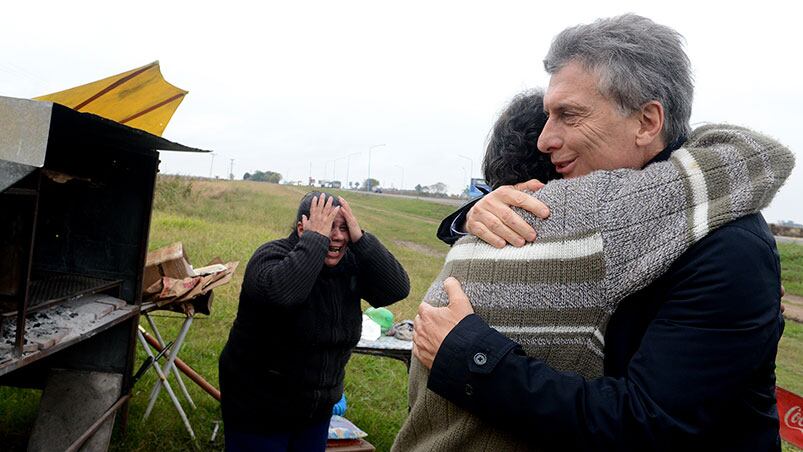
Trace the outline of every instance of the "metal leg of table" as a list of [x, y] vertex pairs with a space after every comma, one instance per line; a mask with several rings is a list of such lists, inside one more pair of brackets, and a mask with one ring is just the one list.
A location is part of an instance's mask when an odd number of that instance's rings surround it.
[[[186, 337], [186, 335], [192, 323], [193, 317], [191, 316], [187, 316], [183, 323], [179, 334], [169, 352], [168, 358], [165, 364], [162, 368], [162, 373], [167, 375], [171, 366], [173, 366], [176, 358]], [[145, 417], [147, 419], [153, 407], [162, 387], [163, 381], [159, 380], [155, 383], [151, 393], [148, 406], [146, 410]], [[166, 378], [164, 383], [167, 383]]]
[[[170, 367], [175, 377], [178, 382], [179, 387], [181, 391], [192, 408], [196, 409], [194, 402], [190, 396], [184, 382], [178, 369], [175, 363], [171, 363]], [[165, 343], [155, 323], [151, 317], [146, 313], [144, 314], [160, 346], [163, 348], [165, 347]]]
[[[153, 367], [159, 377], [158, 384], [164, 383], [165, 388], [178, 413], [191, 437], [194, 441], [196, 438], [194, 432], [186, 415], [178, 399], [172, 389], [164, 373], [157, 363], [154, 363]], [[146, 352], [151, 358], [155, 358], [141, 331], [137, 331], [138, 338]], [[150, 404], [143, 419], [146, 419], [150, 413], [151, 406]]]

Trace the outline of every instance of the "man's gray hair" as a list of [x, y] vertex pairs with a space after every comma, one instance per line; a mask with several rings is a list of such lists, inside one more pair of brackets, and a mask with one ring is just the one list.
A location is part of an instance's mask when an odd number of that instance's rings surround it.
[[663, 105], [665, 113], [663, 135], [667, 145], [690, 133], [689, 123], [693, 97], [693, 83], [689, 59], [683, 48], [683, 37], [676, 31], [666, 26], [657, 24], [650, 19], [633, 14], [627, 14], [598, 20], [592, 23], [567, 28], [556, 36], [544, 61], [546, 71], [553, 75], [570, 62], [578, 62], [598, 76], [598, 88], [602, 94], [617, 103], [623, 114], [635, 112], [648, 102], [655, 100]]

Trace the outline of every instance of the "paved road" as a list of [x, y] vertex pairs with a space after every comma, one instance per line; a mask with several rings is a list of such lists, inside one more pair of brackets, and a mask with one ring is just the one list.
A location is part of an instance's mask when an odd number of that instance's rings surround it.
[[780, 243], [796, 243], [802, 245], [803, 245], [803, 238], [791, 237], [779, 236], [775, 236], [776, 241]]
[[461, 206], [468, 201], [465, 199], [443, 198], [433, 197], [417, 196], [397, 194], [385, 193], [377, 193], [360, 191], [356, 193], [362, 194], [366, 194], [378, 196], [392, 197], [401, 198], [414, 199], [441, 204], [457, 206]]

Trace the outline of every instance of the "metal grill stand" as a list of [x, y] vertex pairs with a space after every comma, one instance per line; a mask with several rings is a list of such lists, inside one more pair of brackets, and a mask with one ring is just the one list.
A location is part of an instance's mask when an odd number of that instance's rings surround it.
[[[182, 392], [192, 408], [196, 407], [190, 396], [175, 364], [176, 359], [193, 321], [193, 316], [187, 315], [184, 320], [178, 335], [170, 350], [167, 360], [161, 368], [155, 362], [153, 367], [158, 377], [152, 389], [147, 407], [142, 420], [148, 420], [162, 387], [164, 387], [190, 436], [194, 441], [196, 437], [188, 418], [168, 379], [169, 375], [173, 373]], [[148, 312], [143, 312], [151, 328], [161, 347], [165, 348], [165, 343], [155, 323]], [[139, 341], [149, 356], [154, 356], [145, 338], [142, 327], [137, 332]]]

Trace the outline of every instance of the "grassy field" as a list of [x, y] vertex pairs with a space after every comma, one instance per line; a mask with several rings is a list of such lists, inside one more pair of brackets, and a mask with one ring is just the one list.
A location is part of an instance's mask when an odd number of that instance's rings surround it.
[[[297, 203], [308, 188], [239, 181], [194, 181], [190, 184], [184, 179], [160, 178], [153, 216], [149, 248], [153, 249], [178, 241], [183, 242], [193, 264], [199, 267], [219, 255], [225, 261], [238, 260], [242, 263], [231, 283], [216, 290], [212, 316], [197, 317], [180, 356], [217, 387], [217, 360], [235, 315], [244, 266], [253, 251], [264, 242], [285, 236], [290, 232]], [[447, 247], [433, 236], [439, 220], [452, 211], [454, 207], [419, 200], [382, 197], [349, 192], [344, 194], [352, 205], [362, 227], [376, 234], [403, 264], [411, 277], [412, 291], [407, 299], [390, 307], [397, 319], [412, 318], [420, 300], [441, 266]], [[407, 371], [400, 361], [355, 354], [347, 368], [346, 391], [349, 402], [348, 417], [369, 433], [368, 439], [381, 451], [388, 449], [406, 414]], [[181, 422], [166, 396], [161, 396], [151, 417], [145, 423], [141, 419], [154, 378], [154, 372], [149, 372], [135, 387], [127, 434], [116, 431], [111, 450], [153, 451], [184, 451], [193, 447]], [[0, 450], [23, 449], [36, 412], [39, 392], [0, 387]], [[788, 323], [778, 356], [778, 378], [780, 385], [803, 394], [803, 325]], [[205, 450], [222, 450], [221, 434], [214, 443], [208, 442], [215, 423], [221, 419], [218, 403], [191, 383], [189, 389], [198, 408], [186, 410], [198, 437], [198, 448]], [[795, 245], [780, 246], [784, 268], [784, 283], [788, 292], [803, 295], [803, 247]], [[169, 313], [156, 318], [160, 328], [166, 336], [174, 337], [182, 319]], [[137, 363], [145, 358], [140, 350]]]

